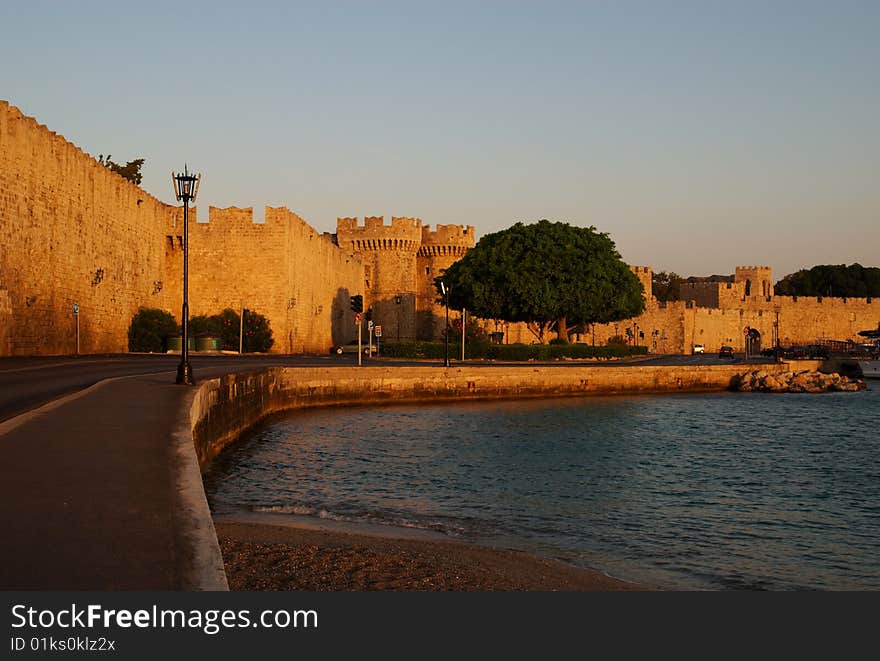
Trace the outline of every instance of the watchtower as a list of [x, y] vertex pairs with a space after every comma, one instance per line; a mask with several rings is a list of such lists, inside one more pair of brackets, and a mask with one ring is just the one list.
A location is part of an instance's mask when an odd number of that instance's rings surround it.
[[392, 217], [390, 225], [386, 225], [382, 216], [364, 217], [364, 225], [359, 225], [356, 217], [341, 217], [337, 219], [337, 243], [341, 248], [359, 254], [364, 264], [364, 281], [365, 308], [372, 308], [373, 323], [383, 326], [383, 336], [392, 339], [414, 339], [416, 335], [416, 301], [418, 288], [416, 280], [416, 256], [421, 243], [422, 231], [421, 219], [406, 217]]
[[653, 295], [652, 291], [653, 287], [653, 268], [646, 266], [629, 266], [630, 270], [637, 276], [644, 290], [644, 296], [647, 303], [653, 300]]
[[747, 297], [754, 296], [769, 297], [773, 296], [772, 273], [771, 267], [767, 266], [737, 266], [735, 270], [735, 275], [734, 282], [742, 285], [742, 296]]
[[418, 292], [416, 307], [418, 338], [427, 340], [440, 338], [445, 322], [445, 311], [442, 306], [436, 303], [437, 295], [433, 280], [442, 274], [444, 270], [457, 261], [470, 249], [475, 246], [475, 234], [473, 226], [452, 225], [437, 225], [433, 232], [427, 224], [422, 229], [421, 245], [418, 251], [416, 273]]

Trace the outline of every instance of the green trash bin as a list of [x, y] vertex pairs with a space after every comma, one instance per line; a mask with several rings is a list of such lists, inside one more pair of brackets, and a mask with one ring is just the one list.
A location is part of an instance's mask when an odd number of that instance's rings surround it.
[[196, 351], [217, 351], [219, 344], [218, 338], [210, 336], [196, 337]]
[[[168, 336], [166, 339], [168, 351], [175, 352], [181, 352], [182, 348], [182, 336]], [[196, 344], [194, 337], [190, 336], [188, 339], [188, 347], [190, 351], [194, 351]]]

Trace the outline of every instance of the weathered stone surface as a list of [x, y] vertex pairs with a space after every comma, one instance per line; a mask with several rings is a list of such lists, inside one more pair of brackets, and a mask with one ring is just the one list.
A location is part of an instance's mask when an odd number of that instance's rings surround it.
[[818, 393], [834, 391], [853, 392], [866, 388], [864, 381], [857, 379], [851, 379], [836, 373], [827, 374], [816, 371], [802, 370], [795, 372], [787, 371], [771, 374], [763, 370], [757, 370], [739, 374], [731, 380], [731, 389], [746, 392], [756, 391], [778, 393], [782, 392], [801, 393]]

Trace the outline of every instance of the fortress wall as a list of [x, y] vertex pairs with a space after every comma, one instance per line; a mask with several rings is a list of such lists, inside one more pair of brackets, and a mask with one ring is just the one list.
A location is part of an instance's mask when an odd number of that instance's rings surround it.
[[680, 295], [682, 300], [687, 301], [693, 301], [695, 305], [703, 307], [718, 307], [721, 288], [727, 286], [723, 284], [707, 282], [687, 283], [682, 282], [680, 286]]
[[276, 350], [292, 353], [326, 353], [332, 345], [344, 344], [357, 337], [354, 315], [350, 308], [350, 296], [363, 291], [364, 268], [360, 257], [337, 246], [328, 235], [318, 232], [296, 214], [285, 208], [266, 208], [266, 220], [276, 219], [284, 223], [288, 229], [286, 274], [285, 324], [285, 333], [276, 331]]
[[173, 209], [97, 162], [88, 154], [4, 101], [0, 103], [0, 260], [0, 355], [74, 353], [76, 323], [71, 306], [79, 303], [80, 343], [82, 353], [127, 351], [127, 326], [140, 305], [169, 309], [165, 289], [163, 235]]
[[[190, 315], [215, 314], [226, 308], [255, 310], [269, 319], [275, 341], [271, 352], [326, 353], [331, 345], [348, 341], [347, 328], [355, 327], [349, 305], [349, 296], [364, 278], [360, 261], [346, 253], [288, 209], [266, 207], [265, 223], [253, 223], [253, 209], [232, 207], [223, 209], [210, 207], [208, 223], [196, 223], [190, 217]], [[182, 255], [178, 254], [176, 263], [181, 263]]]
[[[278, 343], [278, 320], [283, 320], [286, 314], [285, 307], [284, 284], [278, 273], [286, 257], [287, 230], [284, 223], [267, 218], [265, 223], [253, 223], [253, 209], [233, 207], [225, 208], [209, 207], [208, 222], [196, 222], [190, 215], [189, 224], [189, 303], [191, 316], [216, 314], [228, 307], [239, 312], [242, 307], [254, 310], [268, 318]], [[182, 248], [177, 248], [177, 262], [182, 264]]]

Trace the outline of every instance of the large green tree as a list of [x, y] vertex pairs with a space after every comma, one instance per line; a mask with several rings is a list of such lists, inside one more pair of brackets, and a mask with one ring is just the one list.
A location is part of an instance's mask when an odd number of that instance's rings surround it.
[[864, 267], [856, 263], [849, 266], [843, 265], [819, 265], [790, 274], [776, 283], [774, 290], [776, 295], [791, 296], [866, 297], [880, 297], [880, 268], [872, 267]]
[[540, 342], [547, 342], [547, 333], [555, 328], [558, 338], [567, 341], [569, 331], [577, 325], [609, 322], [636, 316], [644, 310], [643, 289], [638, 279], [621, 259], [613, 240], [593, 227], [583, 228], [564, 223], [542, 220], [533, 224], [518, 223], [509, 229], [486, 235], [469, 251], [435, 280], [435, 286], [442, 297], [441, 280], [448, 289], [449, 305], [456, 309], [466, 308], [471, 313], [486, 319], [500, 319], [512, 322], [525, 322]]

